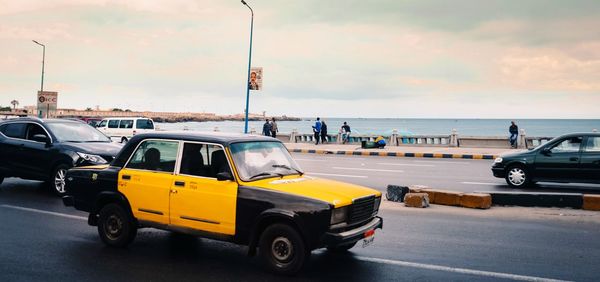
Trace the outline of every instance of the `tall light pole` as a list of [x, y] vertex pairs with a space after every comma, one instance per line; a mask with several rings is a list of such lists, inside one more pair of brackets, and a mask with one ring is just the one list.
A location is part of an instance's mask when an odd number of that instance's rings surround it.
[[[41, 84], [40, 93], [43, 93], [44, 72], [45, 60], [45, 45], [40, 43], [35, 40], [31, 40], [35, 43], [43, 47], [43, 52], [42, 65]], [[38, 109], [39, 112], [38, 115], [41, 119], [41, 111]], [[46, 118], [48, 118], [48, 109], [46, 113]]]
[[252, 44], [253, 22], [253, 16], [254, 16], [252, 8], [243, 0], [241, 0], [241, 3], [249, 8], [251, 12], [251, 20], [250, 41], [249, 54], [248, 71], [246, 83], [247, 87], [246, 96], [246, 103], [245, 118], [245, 122], [244, 133], [247, 134], [248, 132], [248, 126], [249, 104], [249, 100], [250, 82], [249, 84], [250, 78], [251, 63], [252, 49]]

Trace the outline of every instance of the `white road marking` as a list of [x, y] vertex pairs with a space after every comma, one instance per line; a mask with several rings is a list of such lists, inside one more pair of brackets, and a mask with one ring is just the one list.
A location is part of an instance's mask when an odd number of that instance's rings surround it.
[[330, 176], [340, 177], [357, 178], [368, 178], [368, 176], [354, 175], [333, 174], [323, 173], [310, 172], [306, 172], [307, 175], [313, 175]]
[[294, 158], [294, 160], [299, 161], [308, 161], [321, 162], [325, 162], [328, 160], [316, 159], [306, 159], [298, 158]]
[[355, 170], [364, 171], [383, 172], [391, 172], [398, 173], [402, 173], [405, 171], [399, 170], [394, 170], [376, 169], [360, 168], [344, 167], [332, 167], [333, 169], [348, 170]]
[[429, 163], [442, 164], [440, 163], [447, 164], [463, 164], [467, 165], [472, 163], [468, 162], [472, 160], [458, 161], [446, 161], [442, 159], [441, 159], [437, 161], [419, 161], [417, 160], [412, 162], [419, 163]]
[[398, 166], [407, 166], [424, 167], [435, 167], [435, 165], [419, 164], [414, 164], [396, 163], [377, 163], [375, 164], [381, 165]]
[[461, 184], [474, 185], [485, 185], [494, 186], [501, 185], [501, 183], [493, 183], [477, 182], [460, 182]]
[[384, 264], [406, 267], [448, 272], [486, 277], [505, 279], [520, 281], [533, 281], [556, 282], [561, 282], [566, 280], [559, 280], [540, 277], [519, 275], [515, 274], [496, 272], [476, 270], [463, 268], [459, 268], [444, 266], [411, 262], [394, 260], [377, 258], [358, 256], [354, 256], [353, 258], [361, 261]]
[[78, 216], [61, 213], [54, 212], [36, 209], [17, 206], [8, 205], [2, 204], [1, 207], [19, 210], [32, 212], [51, 215], [67, 218], [73, 219], [86, 220], [87, 222], [88, 218], [86, 217]]

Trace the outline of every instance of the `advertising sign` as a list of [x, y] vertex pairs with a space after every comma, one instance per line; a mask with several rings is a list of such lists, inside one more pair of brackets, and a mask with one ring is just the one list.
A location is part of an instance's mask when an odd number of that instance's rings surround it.
[[58, 92], [43, 91], [38, 91], [37, 99], [37, 103], [38, 115], [41, 117], [49, 117], [52, 112], [56, 111], [57, 107], [57, 100]]
[[263, 68], [261, 67], [252, 67], [250, 72], [250, 76], [248, 84], [249, 84], [249, 89], [252, 90], [257, 90], [259, 91], [263, 89], [263, 85], [262, 81], [263, 75]]

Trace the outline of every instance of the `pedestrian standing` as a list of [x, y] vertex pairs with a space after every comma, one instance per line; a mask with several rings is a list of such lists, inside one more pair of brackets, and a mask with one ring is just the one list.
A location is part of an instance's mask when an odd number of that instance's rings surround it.
[[514, 121], [511, 121], [511, 125], [509, 128], [510, 137], [509, 140], [512, 148], [517, 148], [518, 131], [518, 127]]
[[341, 128], [342, 136], [342, 144], [344, 144], [349, 141], [349, 138], [351, 133], [351, 129], [347, 122], [344, 122]]
[[321, 134], [321, 140], [322, 144], [326, 144], [324, 143], [328, 142], [327, 137], [327, 125], [323, 119], [321, 122], [321, 131], [320, 136]]
[[263, 125], [263, 135], [266, 136], [271, 136], [271, 125], [268, 118], [267, 120], [266, 118], [266, 122]]
[[271, 135], [273, 138], [277, 138], [276, 137], [278, 130], [277, 124], [275, 118], [272, 118], [271, 125]]
[[318, 116], [315, 123], [316, 124], [312, 126], [313, 132], [314, 133], [315, 145], [318, 145], [319, 143], [320, 138], [321, 126], [322, 125], [319, 117]]

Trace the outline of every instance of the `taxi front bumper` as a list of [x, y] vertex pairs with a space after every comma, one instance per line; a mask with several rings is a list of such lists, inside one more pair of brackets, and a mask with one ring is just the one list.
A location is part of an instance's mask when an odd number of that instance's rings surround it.
[[353, 243], [363, 239], [366, 237], [370, 236], [375, 229], [382, 229], [383, 225], [383, 219], [377, 216], [367, 223], [363, 225], [353, 229], [338, 233], [332, 232], [328, 232], [324, 234], [322, 241], [323, 245], [328, 246], [332, 246], [343, 245]]

